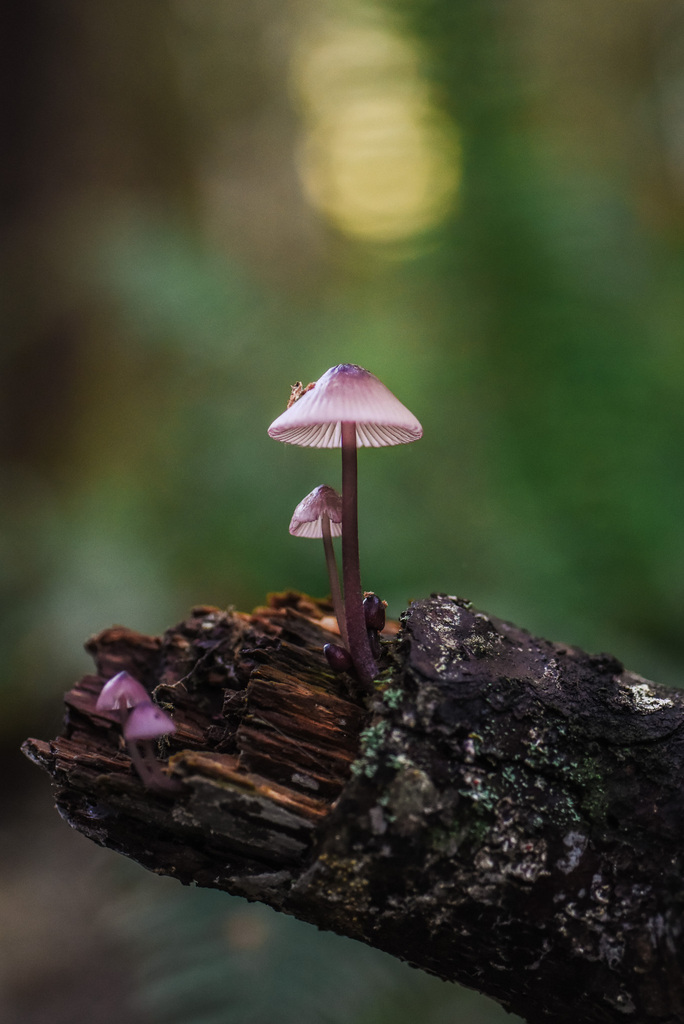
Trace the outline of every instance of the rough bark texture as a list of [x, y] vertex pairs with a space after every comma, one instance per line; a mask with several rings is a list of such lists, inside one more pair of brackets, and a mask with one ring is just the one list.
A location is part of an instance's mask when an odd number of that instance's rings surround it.
[[[250, 616], [202, 607], [160, 639], [117, 627], [88, 642], [98, 669], [67, 694], [65, 735], [49, 743], [29, 739], [23, 749], [55, 779], [57, 807], [68, 822], [96, 842], [130, 856], [154, 871], [259, 900], [320, 926], [370, 943], [439, 976], [479, 989], [531, 1022], [674, 1024], [684, 1019], [681, 935], [684, 742], [684, 697], [624, 670], [616, 659], [550, 643], [441, 594], [410, 605], [399, 634], [385, 639], [381, 674], [369, 708], [349, 677], [332, 675], [320, 647], [335, 638], [325, 607], [295, 595], [282, 595]], [[125, 668], [146, 684], [179, 725], [160, 756], [170, 755], [170, 771], [186, 785], [178, 798], [149, 793], [132, 773], [115, 721], [93, 711], [103, 680]]]

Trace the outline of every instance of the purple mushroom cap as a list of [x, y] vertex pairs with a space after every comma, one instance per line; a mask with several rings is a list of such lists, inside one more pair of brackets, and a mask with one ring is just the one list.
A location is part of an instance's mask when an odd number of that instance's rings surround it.
[[96, 712], [120, 710], [124, 708], [133, 708], [142, 703], [150, 701], [150, 695], [143, 685], [126, 671], [121, 671], [105, 683], [98, 697], [96, 704]]
[[150, 740], [176, 731], [175, 723], [164, 711], [148, 699], [146, 703], [136, 705], [131, 712], [123, 729], [124, 736], [127, 741], [140, 740]]
[[412, 442], [422, 437], [422, 426], [416, 418], [377, 377], [356, 364], [341, 364], [326, 371], [319, 380], [272, 423], [267, 432], [272, 438], [286, 443], [316, 447], [341, 447], [341, 422], [354, 422], [356, 426], [356, 446], [378, 447]]
[[295, 508], [289, 527], [290, 534], [294, 536], [320, 539], [323, 535], [322, 520], [325, 515], [330, 522], [330, 532], [333, 537], [341, 536], [342, 530], [342, 499], [340, 494], [332, 488], [326, 485], [320, 485], [308, 494]]

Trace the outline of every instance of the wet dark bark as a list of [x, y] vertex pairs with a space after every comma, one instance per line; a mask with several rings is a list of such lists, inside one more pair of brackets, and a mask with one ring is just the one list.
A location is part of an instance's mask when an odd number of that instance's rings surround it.
[[[331, 640], [323, 607], [292, 594], [249, 616], [204, 608], [160, 639], [116, 627], [89, 642], [98, 669], [68, 693], [65, 734], [50, 743], [28, 740], [24, 752], [53, 776], [58, 810], [74, 828], [156, 871], [265, 902], [308, 921], [377, 946], [431, 973], [479, 989], [531, 1022], [674, 1024], [684, 1019], [681, 935], [684, 744], [684, 696], [625, 671], [616, 659], [550, 643], [442, 595], [411, 605], [401, 631], [384, 643], [381, 674], [369, 709], [347, 676], [333, 677], [320, 648]], [[124, 667], [139, 677], [179, 723], [165, 750], [173, 775], [186, 785], [178, 798], [147, 793], [132, 773], [114, 721], [95, 714], [94, 703], [103, 680]]]

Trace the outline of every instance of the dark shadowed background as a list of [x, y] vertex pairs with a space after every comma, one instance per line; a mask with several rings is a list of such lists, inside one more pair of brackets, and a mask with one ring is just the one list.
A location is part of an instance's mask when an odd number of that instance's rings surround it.
[[362, 576], [397, 616], [410, 599], [445, 590], [551, 638], [613, 653], [646, 676], [677, 685], [684, 656], [684, 345], [684, 2], [674, 0], [430, 0], [156, 1], [4, 0], [0, 36], [3, 74], [2, 263], [4, 306], [0, 378], [0, 585], [2, 589], [0, 699], [0, 1018], [7, 1024], [274, 1024], [496, 1023], [506, 1016], [493, 1003], [397, 964], [388, 957], [237, 900], [160, 879], [71, 833], [52, 810], [47, 782], [16, 751], [25, 735], [51, 736], [59, 728], [61, 694], [88, 667], [84, 638], [116, 621], [153, 634], [182, 618], [194, 602], [251, 609], [270, 591], [293, 587], [321, 595], [327, 587], [319, 545], [288, 536], [288, 520], [299, 499], [318, 483], [340, 484], [336, 453], [277, 445], [265, 434], [297, 379], [307, 384], [336, 362], [357, 362], [378, 375], [424, 423], [424, 439], [415, 445], [360, 452]]

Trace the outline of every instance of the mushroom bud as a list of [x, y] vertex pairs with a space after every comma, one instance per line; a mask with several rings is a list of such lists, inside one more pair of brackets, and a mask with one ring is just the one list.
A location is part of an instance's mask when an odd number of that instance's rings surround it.
[[345, 648], [335, 644], [325, 644], [323, 650], [325, 657], [333, 671], [337, 673], [348, 672], [353, 666], [351, 656]]
[[369, 593], [365, 595], [363, 603], [365, 620], [367, 628], [378, 631], [382, 631], [385, 626], [386, 616], [385, 612], [386, 604], [375, 593]]
[[289, 533], [294, 536], [315, 538], [322, 536], [329, 580], [332, 601], [341, 637], [346, 644], [347, 640], [344, 610], [340, 589], [337, 566], [331, 537], [342, 535], [342, 499], [338, 492], [326, 485], [319, 485], [304, 498], [296, 507], [289, 526]]
[[369, 645], [362, 603], [358, 542], [357, 483], [357, 446], [375, 447], [413, 442], [422, 436], [422, 428], [418, 420], [373, 374], [355, 364], [341, 364], [330, 369], [270, 425], [268, 432], [271, 437], [286, 443], [316, 447], [342, 447], [342, 547], [344, 603], [349, 650], [359, 679], [369, 690], [377, 672], [377, 666]]

